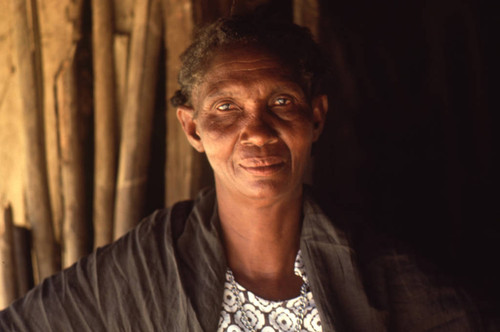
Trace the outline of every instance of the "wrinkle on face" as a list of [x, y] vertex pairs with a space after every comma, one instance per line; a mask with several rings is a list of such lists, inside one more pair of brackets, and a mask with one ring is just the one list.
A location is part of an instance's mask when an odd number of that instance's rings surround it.
[[[309, 159], [311, 146], [313, 139], [312, 111], [303, 89], [294, 78], [293, 72], [278, 59], [260, 50], [250, 49], [236, 49], [216, 54], [203, 79], [193, 91], [193, 105], [197, 114], [195, 119], [198, 135], [214, 172], [217, 186], [222, 186], [230, 192], [239, 193], [249, 196], [269, 196], [286, 194], [301, 186], [304, 173]], [[280, 97], [290, 102], [282, 106], [275, 104]], [[221, 104], [230, 104], [230, 109], [223, 111], [217, 107]]]

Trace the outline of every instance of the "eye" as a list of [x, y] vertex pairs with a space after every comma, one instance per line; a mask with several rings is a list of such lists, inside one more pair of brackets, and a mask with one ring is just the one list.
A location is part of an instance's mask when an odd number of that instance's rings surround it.
[[278, 106], [282, 106], [287, 105], [291, 103], [291, 100], [288, 98], [282, 97], [278, 97], [280, 98], [276, 98], [274, 102], [274, 105]]
[[224, 103], [222, 104], [221, 104], [217, 106], [216, 107], [217, 110], [222, 111], [226, 111], [230, 110], [234, 108], [234, 105], [230, 103]]

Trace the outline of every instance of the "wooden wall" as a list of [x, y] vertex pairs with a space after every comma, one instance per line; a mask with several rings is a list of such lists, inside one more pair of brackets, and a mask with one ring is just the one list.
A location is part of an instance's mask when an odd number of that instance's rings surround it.
[[[494, 197], [497, 159], [494, 124], [498, 119], [490, 70], [495, 58], [491, 55], [493, 20], [488, 7], [471, 1], [409, 1], [399, 4], [390, 1], [268, 0], [120, 0], [0, 0], [0, 209], [0, 255], [5, 263], [0, 267], [0, 308], [43, 278], [70, 264], [96, 247], [115, 240], [153, 210], [193, 196], [200, 188], [213, 182], [206, 160], [189, 146], [167, 100], [177, 88], [178, 56], [189, 43], [194, 29], [221, 16], [249, 12], [262, 5], [270, 12], [308, 27], [330, 55], [338, 80], [331, 90], [329, 118], [322, 140], [315, 147], [313, 179], [323, 204], [362, 214], [370, 223], [414, 244], [420, 251], [469, 283], [493, 284], [496, 275], [488, 268], [493, 255], [498, 253], [495, 244], [500, 238]], [[466, 258], [467, 271], [460, 268]]]

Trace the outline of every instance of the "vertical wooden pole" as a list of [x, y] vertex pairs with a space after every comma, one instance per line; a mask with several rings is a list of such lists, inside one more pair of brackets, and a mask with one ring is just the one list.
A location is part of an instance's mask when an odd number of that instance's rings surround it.
[[133, 27], [134, 10], [135, 0], [121, 0], [119, 1], [111, 1], [114, 7], [113, 14], [114, 35], [113, 46], [115, 70], [116, 101], [118, 124], [118, 139], [120, 136], [127, 92], [127, 80], [128, 72], [129, 52]]
[[[118, 34], [114, 36], [113, 48], [115, 71], [115, 90], [117, 115], [117, 140], [119, 140], [121, 130], [126, 98], [128, 67], [129, 54], [128, 54], [130, 42], [130, 35], [126, 34]], [[119, 142], [117, 144], [119, 147]]]
[[127, 97], [121, 134], [118, 176], [116, 196], [114, 235], [115, 239], [121, 236], [138, 223], [143, 216], [143, 211], [145, 200], [145, 192], [148, 176], [148, 169], [150, 157], [152, 123], [154, 110], [158, 64], [161, 42], [161, 13], [159, 0], [136, 1], [132, 35], [127, 87]]
[[[178, 122], [176, 115], [176, 110], [167, 101], [167, 109], [166, 126], [167, 130], [166, 144], [167, 150], [166, 154], [165, 185], [165, 194], [166, 206], [170, 206], [177, 201], [191, 197], [191, 189], [194, 178], [193, 169], [196, 160], [196, 152], [189, 144]], [[178, 88], [177, 76], [181, 65], [179, 56], [191, 43], [194, 26], [193, 15], [193, 7], [192, 0], [163, 0], [164, 8], [165, 24], [167, 72], [166, 93], [168, 100]]]
[[[60, 26], [60, 21], [52, 16], [58, 11], [52, 7], [56, 3], [46, 6], [46, 1], [34, 0], [28, 0], [28, 12], [31, 12], [33, 32], [36, 38], [34, 38], [35, 46], [36, 73], [40, 73], [38, 80], [40, 99], [43, 103], [42, 107], [43, 111], [44, 125], [45, 155], [47, 167], [47, 178], [49, 193], [49, 199], [51, 206], [51, 213], [54, 235], [59, 251], [62, 238], [63, 210], [60, 165], [60, 158], [58, 146], [59, 133], [57, 127], [55, 96], [54, 93], [55, 85], [54, 76], [60, 64], [59, 60], [66, 51], [66, 47], [63, 46], [67, 39], [65, 35], [66, 27]], [[46, 29], [50, 26], [58, 27], [53, 31], [57, 31], [57, 36]], [[57, 39], [57, 44], [52, 42]], [[58, 265], [60, 261], [60, 257], [58, 257]]]
[[58, 255], [54, 238], [48, 187], [45, 154], [44, 138], [41, 102], [36, 86], [36, 74], [34, 62], [34, 47], [33, 38], [30, 32], [29, 27], [25, 0], [12, 0], [11, 5], [14, 22], [13, 32], [16, 46], [19, 78], [19, 84], [23, 105], [23, 123], [26, 148], [26, 172], [27, 184], [26, 193], [27, 215], [32, 229], [35, 258], [38, 274], [38, 281], [56, 272], [58, 268], [57, 259]]
[[63, 253], [62, 257], [63, 267], [67, 267], [89, 252], [89, 221], [86, 217], [86, 204], [83, 162], [83, 145], [79, 140], [79, 123], [76, 93], [74, 58], [74, 54], [64, 61], [56, 77], [56, 88], [57, 114], [60, 134], [59, 141], [60, 151], [64, 217], [63, 222]]
[[98, 247], [111, 242], [113, 221], [116, 182], [117, 154], [117, 111], [115, 79], [115, 72], [113, 40], [114, 32], [112, 14], [112, 0], [92, 0], [93, 63], [94, 75], [94, 120], [95, 136], [94, 149], [95, 153], [94, 160], [94, 186], [93, 209], [94, 235], [94, 247]]
[[1, 206], [2, 209], [0, 217], [0, 310], [9, 305], [17, 296], [17, 288], [15, 270], [14, 252], [13, 229], [12, 210], [9, 204], [7, 207]]

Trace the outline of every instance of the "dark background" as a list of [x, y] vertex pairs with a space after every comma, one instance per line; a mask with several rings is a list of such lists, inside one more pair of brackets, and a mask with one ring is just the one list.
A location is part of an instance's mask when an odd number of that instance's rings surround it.
[[360, 211], [366, 221], [378, 229], [412, 245], [416, 251], [433, 262], [460, 282], [478, 299], [490, 308], [492, 315], [498, 309], [500, 294], [498, 264], [500, 233], [498, 206], [498, 141], [497, 63], [494, 8], [485, 2], [465, 1], [320, 1], [320, 42], [329, 52], [340, 82], [332, 91], [328, 123], [322, 140], [316, 150], [315, 183], [326, 207], [340, 205], [346, 210]]

